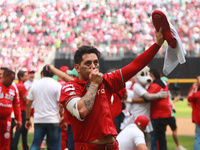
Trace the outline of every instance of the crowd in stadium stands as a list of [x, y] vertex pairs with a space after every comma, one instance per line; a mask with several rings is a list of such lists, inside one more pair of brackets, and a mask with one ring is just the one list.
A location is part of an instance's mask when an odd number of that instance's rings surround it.
[[[168, 2], [156, 4], [151, 1], [142, 1], [138, 2], [130, 1], [120, 1], [114, 0], [110, 1], [102, 0], [84, 0], [64, 1], [58, 0], [57, 3], [39, 2], [35, 1], [28, 4], [8, 3], [4, 1], [0, 1], [0, 66], [5, 66], [14, 70], [24, 68], [22, 67], [33, 68], [38, 68], [44, 61], [47, 55], [51, 53], [52, 46], [56, 48], [58, 52], [64, 53], [67, 57], [74, 53], [78, 46], [85, 44], [94, 45], [100, 50], [104, 57], [122, 57], [138, 55], [155, 41], [154, 36], [154, 28], [150, 19], [152, 10], [159, 9], [164, 12], [169, 20], [170, 20], [177, 30], [187, 52], [188, 52], [187, 56], [200, 56], [200, 17], [200, 1], [191, 0], [191, 2], [179, 3]], [[158, 54], [158, 58], [164, 55], [167, 44], [166, 42]]]

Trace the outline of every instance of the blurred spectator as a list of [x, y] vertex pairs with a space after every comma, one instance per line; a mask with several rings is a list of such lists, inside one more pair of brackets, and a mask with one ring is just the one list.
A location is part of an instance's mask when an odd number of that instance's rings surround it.
[[27, 137], [28, 131], [25, 127], [26, 117], [26, 104], [27, 100], [26, 95], [27, 97], [27, 91], [25, 87], [24, 82], [27, 81], [28, 75], [26, 71], [19, 71], [17, 74], [19, 82], [18, 80], [17, 87], [17, 88], [19, 92], [20, 106], [21, 110], [22, 122], [22, 127], [21, 129], [16, 131], [15, 134], [14, 139], [13, 143], [14, 141], [14, 150], [17, 150], [18, 149], [18, 145], [20, 137], [21, 134], [22, 136], [23, 150], [27, 150], [29, 149], [28, 144]]
[[197, 82], [194, 84], [192, 86], [188, 94], [188, 100], [191, 104], [192, 108], [192, 122], [194, 122], [196, 126], [195, 131], [195, 135], [194, 150], [199, 150], [200, 148], [200, 76], [197, 76]]
[[153, 83], [150, 84], [148, 90], [149, 93], [156, 93], [162, 90], [168, 93], [166, 98], [158, 99], [156, 99], [151, 102], [151, 121], [153, 126], [153, 130], [151, 133], [151, 142], [152, 140], [151, 146], [151, 150], [157, 150], [155, 149], [159, 148], [159, 150], [167, 150], [167, 148], [166, 133], [165, 135], [167, 124], [168, 126], [171, 116], [171, 109], [169, 101], [168, 88], [161, 80], [160, 78], [160, 74], [157, 69], [151, 68], [150, 71], [150, 76], [152, 77]]
[[[154, 29], [150, 20], [150, 16], [153, 9], [159, 9], [165, 13], [168, 19], [176, 28], [183, 43], [185, 48], [188, 52], [188, 56], [200, 56], [200, 47], [199, 43], [200, 39], [200, 21], [199, 17], [200, 11], [200, 1], [194, 1], [178, 3], [173, 1], [164, 1], [157, 3], [150, 1], [108, 1], [104, 0], [98, 1], [93, 0], [89, 1], [81, 0], [67, 1], [57, 0], [56, 2], [40, 1], [35, 0], [28, 3], [10, 3], [7, 1], [0, 1], [0, 54], [1, 58], [0, 65], [3, 66], [8, 67], [14, 70], [19, 70], [24, 67], [37, 68], [41, 66], [47, 56], [52, 52], [52, 48], [56, 48], [58, 56], [67, 58], [72, 57], [74, 53], [80, 45], [97, 45], [104, 57], [127, 57], [136, 56], [143, 52], [142, 51], [154, 43], [153, 35]], [[164, 44], [157, 56], [162, 57], [165, 52], [166, 44]]]
[[61, 150], [61, 130], [58, 124], [60, 118], [59, 111], [59, 106], [58, 102], [60, 95], [61, 86], [58, 82], [53, 79], [52, 80], [53, 74], [54, 73], [50, 73], [47, 69], [47, 66], [44, 66], [42, 72], [42, 78], [34, 84], [31, 87], [27, 97], [28, 101], [27, 100], [26, 111], [26, 125], [25, 125], [27, 129], [31, 129], [30, 128], [32, 124], [30, 120], [31, 108], [32, 103], [34, 100], [35, 104], [35, 108], [34, 106], [35, 111], [34, 116], [34, 139], [32, 144], [30, 150], [40, 149], [40, 146], [43, 140], [45, 135], [47, 135], [47, 145], [48, 149], [52, 149]]
[[17, 126], [16, 130], [18, 130], [20, 129], [22, 125], [22, 121], [20, 108], [20, 104], [17, 93], [15, 88], [12, 84], [15, 78], [15, 73], [12, 71], [8, 69], [1, 69], [1, 72], [3, 72], [3, 75], [1, 76], [0, 85], [1, 92], [0, 105], [0, 120], [1, 118], [0, 127], [0, 138], [1, 142], [0, 149], [2, 149], [9, 150], [10, 148], [11, 132], [11, 114], [13, 110], [15, 115], [16, 120], [16, 124]]
[[148, 149], [145, 142], [144, 133], [145, 130], [147, 125], [149, 124], [149, 120], [147, 116], [143, 115], [139, 115], [134, 122], [135, 123], [130, 124], [127, 126], [118, 134], [116, 139], [118, 140], [119, 144], [119, 149], [122, 150], [148, 150]]
[[[176, 97], [172, 98], [172, 94], [171, 94], [170, 90], [168, 91], [169, 97], [169, 99], [171, 107], [171, 117], [169, 123], [169, 125], [172, 131], [172, 135], [175, 143], [177, 147], [176, 146], [176, 150], [188, 150], [182, 146], [179, 141], [177, 129], [177, 127], [175, 115], [176, 109], [174, 104], [173, 103], [181, 99], [180, 98], [179, 96], [174, 96]], [[161, 77], [161, 81], [163, 81], [169, 89], [169, 83], [170, 84], [167, 77], [163, 76]]]

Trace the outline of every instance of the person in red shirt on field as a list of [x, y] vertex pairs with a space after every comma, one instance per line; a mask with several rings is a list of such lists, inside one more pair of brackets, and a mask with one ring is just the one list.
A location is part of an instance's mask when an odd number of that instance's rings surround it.
[[5, 69], [0, 84], [0, 150], [10, 150], [11, 131], [11, 114], [14, 109], [14, 111], [16, 122], [16, 129], [18, 130], [20, 129], [22, 125], [22, 121], [20, 108], [20, 104], [17, 93], [15, 88], [12, 84], [15, 78], [15, 72], [12, 71], [8, 69]]
[[151, 47], [136, 58], [128, 65], [124, 67], [113, 72], [102, 75], [99, 71], [99, 63], [100, 53], [95, 47], [89, 46], [83, 46], [79, 47], [74, 56], [75, 68], [79, 74], [79, 78], [72, 81], [68, 82], [63, 86], [61, 90], [61, 94], [59, 102], [63, 104], [67, 118], [71, 125], [74, 137], [75, 146], [75, 150], [87, 149], [104, 150], [102, 149], [114, 150], [118, 150], [118, 144], [115, 137], [119, 133], [117, 133], [113, 117], [111, 111], [111, 103], [110, 101], [112, 94], [124, 88], [126, 82], [151, 61], [156, 54], [160, 48], [164, 41], [161, 27], [159, 31], [155, 31], [156, 37], [156, 41]]
[[[152, 141], [151, 145], [151, 149], [154, 150], [167, 150], [167, 146], [166, 137], [165, 133], [167, 125], [169, 124], [171, 116], [171, 106], [169, 102], [169, 94], [167, 94], [167, 97], [165, 98], [159, 99], [155, 99], [152, 101], [151, 102], [151, 119], [153, 127], [154, 132], [151, 132], [151, 141]], [[149, 93], [156, 93], [162, 90], [168, 93], [168, 87], [161, 81], [160, 77], [160, 73], [156, 69], [152, 68], [150, 70], [150, 76], [152, 77], [153, 83], [150, 84], [148, 90]]]
[[196, 83], [192, 85], [188, 94], [188, 103], [189, 101], [192, 107], [192, 122], [194, 122], [196, 126], [195, 129], [195, 135], [194, 150], [199, 150], [200, 148], [200, 76], [197, 76], [197, 81]]
[[19, 80], [17, 84], [16, 83], [19, 92], [20, 104], [22, 119], [22, 128], [19, 130], [15, 132], [14, 141], [14, 149], [17, 150], [18, 145], [20, 136], [22, 133], [22, 138], [23, 148], [24, 150], [28, 150], [29, 146], [28, 148], [27, 137], [28, 131], [25, 127], [26, 118], [26, 114], [25, 109], [26, 111], [27, 93], [28, 93], [24, 84], [25, 80], [26, 82], [28, 78], [28, 73], [25, 71], [19, 71], [17, 75], [18, 76], [18, 80]]

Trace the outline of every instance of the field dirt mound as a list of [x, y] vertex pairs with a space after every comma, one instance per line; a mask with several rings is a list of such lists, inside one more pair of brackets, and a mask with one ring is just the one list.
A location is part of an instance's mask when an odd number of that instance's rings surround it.
[[[176, 118], [177, 128], [178, 135], [187, 135], [194, 136], [195, 134], [195, 124], [193, 123], [191, 118]], [[171, 135], [172, 133], [171, 129], [168, 125], [166, 133], [167, 135]]]

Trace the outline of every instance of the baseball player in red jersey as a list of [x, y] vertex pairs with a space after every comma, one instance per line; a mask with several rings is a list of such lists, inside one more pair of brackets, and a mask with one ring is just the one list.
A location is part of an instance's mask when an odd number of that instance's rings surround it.
[[63, 105], [66, 110], [67, 118], [70, 123], [72, 127], [74, 137], [75, 147], [76, 150], [87, 149], [101, 150], [105, 149], [112, 150], [118, 150], [118, 144], [115, 137], [116, 137], [117, 133], [113, 117], [111, 113], [111, 104], [110, 99], [112, 94], [124, 88], [126, 82], [151, 61], [158, 51], [163, 43], [164, 39], [162, 33], [162, 28], [160, 28], [159, 32], [155, 31], [156, 37], [156, 41], [151, 47], [136, 58], [128, 65], [120, 69], [113, 72], [102, 75], [99, 71], [99, 62], [100, 52], [95, 48], [91, 46], [83, 46], [79, 47], [75, 54], [74, 59], [75, 63], [74, 67], [79, 74], [79, 78], [75, 80], [71, 81], [67, 83], [62, 87], [60, 101]]
[[12, 71], [8, 69], [5, 69], [0, 84], [0, 150], [10, 150], [11, 128], [11, 114], [14, 109], [15, 119], [17, 120], [16, 125], [17, 123], [17, 129], [20, 129], [22, 125], [21, 113], [20, 108], [20, 103], [14, 86], [12, 85], [11, 85], [13, 81], [15, 78], [15, 73]]

